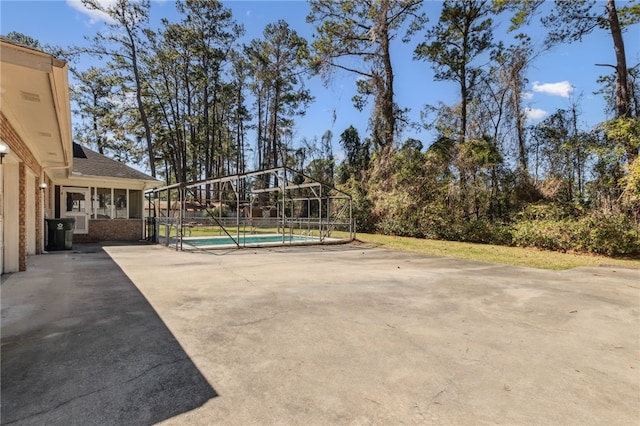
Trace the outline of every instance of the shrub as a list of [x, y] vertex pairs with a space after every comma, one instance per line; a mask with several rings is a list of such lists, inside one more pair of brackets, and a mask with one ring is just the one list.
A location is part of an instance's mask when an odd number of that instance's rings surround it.
[[634, 223], [627, 217], [623, 215], [602, 216], [598, 215], [591, 215], [578, 219], [546, 220], [548, 219], [520, 221], [513, 225], [513, 243], [518, 246], [529, 247], [534, 247], [551, 250], [568, 250], [612, 256], [640, 256], [640, 233]]
[[513, 230], [512, 235], [512, 243], [517, 246], [526, 247], [535, 247], [550, 250], [565, 250], [570, 249], [571, 243], [571, 220], [544, 220], [530, 220], [522, 221], [512, 225]]
[[484, 220], [476, 220], [472, 221], [464, 222], [460, 232], [460, 240], [470, 242], [490, 244], [501, 244], [505, 243], [501, 239], [501, 225], [492, 223]]
[[355, 219], [357, 231], [366, 233], [375, 232], [378, 221], [378, 219], [373, 210], [373, 203], [367, 193], [362, 183], [352, 176], [345, 184], [339, 186], [340, 189], [351, 194], [352, 198], [352, 214], [354, 219]]
[[617, 215], [606, 217], [599, 217], [595, 215], [581, 220], [578, 224], [579, 236], [583, 238], [578, 240], [582, 251], [613, 256], [635, 256], [640, 255], [640, 234], [637, 228], [629, 218], [623, 215]]
[[566, 219], [581, 217], [584, 213], [584, 207], [578, 203], [563, 203], [559, 202], [549, 203], [544, 203], [527, 204], [516, 216], [516, 221], [543, 220], [551, 220], [560, 221]]
[[207, 215], [211, 217], [226, 217], [228, 216], [230, 211], [229, 207], [223, 204], [224, 205], [213, 207], [215, 208], [209, 209], [207, 211]]

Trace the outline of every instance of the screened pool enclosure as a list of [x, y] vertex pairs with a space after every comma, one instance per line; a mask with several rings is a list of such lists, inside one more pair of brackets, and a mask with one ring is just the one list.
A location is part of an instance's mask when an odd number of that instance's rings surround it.
[[148, 240], [183, 250], [314, 244], [325, 244], [349, 242], [355, 238], [355, 225], [352, 214], [352, 199], [348, 194], [320, 181], [285, 167], [271, 169], [210, 179], [198, 182], [175, 184], [147, 191], [147, 234]]

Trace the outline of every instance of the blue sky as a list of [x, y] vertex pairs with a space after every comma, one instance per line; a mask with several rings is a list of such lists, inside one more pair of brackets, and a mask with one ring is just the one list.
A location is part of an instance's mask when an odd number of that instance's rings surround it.
[[[592, 93], [598, 89], [596, 81], [600, 75], [611, 72], [611, 68], [596, 67], [596, 63], [615, 64], [611, 38], [607, 31], [597, 30], [579, 43], [558, 46], [539, 57], [529, 70], [526, 92], [531, 124], [535, 123], [559, 108], [568, 108], [573, 98], [580, 100], [582, 128], [591, 128], [607, 118], [604, 113], [604, 99]], [[83, 44], [85, 36], [91, 37], [103, 27], [101, 18], [83, 9], [79, 0], [28, 1], [0, 0], [0, 33], [4, 35], [12, 31], [21, 32], [38, 40], [43, 44], [66, 46]], [[354, 125], [362, 137], [366, 135], [370, 110], [359, 112], [352, 106], [351, 98], [355, 93], [355, 75], [337, 72], [328, 88], [317, 78], [310, 78], [307, 84], [316, 98], [304, 117], [298, 119], [293, 140], [320, 138], [327, 129], [334, 133], [335, 155], [341, 157], [337, 143], [340, 134], [350, 125]], [[408, 45], [398, 41], [393, 45], [392, 55], [396, 76], [396, 100], [401, 107], [410, 109], [410, 119], [418, 121], [424, 104], [457, 103], [457, 89], [453, 83], [433, 81], [433, 73], [428, 63], [412, 60], [414, 47], [423, 39], [420, 33]], [[283, 18], [301, 35], [311, 40], [314, 28], [305, 21], [309, 8], [305, 1], [245, 1], [236, 0], [223, 2], [231, 9], [236, 20], [246, 27], [245, 42], [260, 37], [265, 25]], [[161, 17], [177, 22], [180, 18], [175, 11], [175, 1], [153, 1], [151, 12], [152, 27], [157, 29]], [[640, 62], [640, 24], [625, 33], [625, 45], [629, 67]], [[405, 130], [401, 140], [411, 137], [421, 140], [425, 147], [430, 145], [434, 136], [423, 130]], [[427, 25], [433, 25], [439, 18], [440, 1], [427, 1], [423, 7], [430, 21]], [[534, 42], [541, 43], [545, 34], [540, 26], [527, 29]], [[513, 36], [498, 28], [496, 35], [510, 41]], [[81, 67], [90, 65], [92, 61], [88, 58], [81, 63]], [[618, 8], [625, 3], [618, 1]], [[337, 116], [334, 123], [333, 110]]]

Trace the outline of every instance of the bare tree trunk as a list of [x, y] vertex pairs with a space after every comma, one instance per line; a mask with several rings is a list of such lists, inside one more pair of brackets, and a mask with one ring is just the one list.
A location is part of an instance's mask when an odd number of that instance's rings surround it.
[[148, 118], [142, 97], [142, 81], [139, 70], [137, 54], [137, 47], [131, 30], [127, 27], [128, 36], [130, 41], [131, 55], [132, 65], [136, 90], [136, 96], [137, 106], [144, 129], [147, 148], [147, 152], [149, 159], [149, 164], [151, 176], [155, 178], [156, 177], [155, 156], [150, 126]]
[[[623, 37], [614, 0], [607, 0], [607, 10], [610, 29], [613, 41], [616, 58], [616, 109], [618, 117], [628, 118], [632, 118], [632, 105], [628, 82], [628, 72]], [[638, 154], [638, 148], [630, 144], [625, 144], [625, 148], [628, 162], [631, 163], [635, 160]]]
[[623, 38], [621, 29], [614, 0], [607, 0], [607, 10], [610, 29], [613, 41], [616, 58], [616, 103], [617, 115], [620, 117], [631, 117], [631, 103], [628, 89], [627, 68], [625, 51]]
[[512, 93], [514, 108], [514, 112], [516, 123], [516, 128], [518, 147], [518, 164], [520, 169], [525, 175], [528, 174], [528, 170], [526, 150], [525, 133], [524, 125], [525, 119], [524, 115], [521, 110], [521, 90], [513, 90]]
[[379, 36], [381, 41], [382, 58], [384, 66], [384, 80], [381, 98], [382, 98], [382, 117], [384, 121], [383, 128], [383, 139], [385, 146], [390, 148], [393, 144], [396, 127], [395, 119], [393, 90], [394, 84], [394, 76], [390, 54], [389, 25], [387, 18], [389, 6], [389, 1], [383, 1], [381, 5], [381, 10], [379, 14], [380, 18], [380, 32]]

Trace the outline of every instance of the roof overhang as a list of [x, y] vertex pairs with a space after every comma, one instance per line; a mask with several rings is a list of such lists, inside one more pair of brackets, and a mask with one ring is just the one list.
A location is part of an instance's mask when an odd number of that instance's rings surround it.
[[146, 191], [146, 190], [157, 187], [163, 183], [157, 180], [136, 179], [112, 177], [86, 175], [73, 172], [68, 178], [56, 180], [56, 184], [70, 186], [87, 187], [85, 186], [98, 187], [107, 187], [135, 189]]
[[67, 63], [45, 53], [1, 39], [0, 44], [0, 108], [42, 167], [53, 177], [66, 177], [70, 175], [72, 164], [72, 135]]

